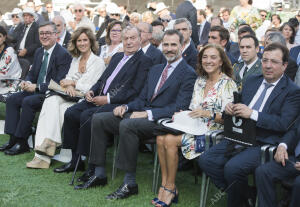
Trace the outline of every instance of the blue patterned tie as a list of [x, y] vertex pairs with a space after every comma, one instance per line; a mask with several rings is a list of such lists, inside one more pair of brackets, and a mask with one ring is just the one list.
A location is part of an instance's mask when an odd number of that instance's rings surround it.
[[45, 50], [44, 57], [41, 68], [39, 74], [37, 82], [38, 86], [39, 85], [44, 82], [44, 81], [46, 74], [47, 69], [48, 57], [49, 53], [46, 51]]
[[273, 84], [267, 83], [268, 82], [264, 83], [265, 87], [263, 91], [252, 108], [254, 110], [259, 111], [260, 108], [262, 104], [266, 94], [268, 87], [269, 89], [272, 85], [273, 87]]

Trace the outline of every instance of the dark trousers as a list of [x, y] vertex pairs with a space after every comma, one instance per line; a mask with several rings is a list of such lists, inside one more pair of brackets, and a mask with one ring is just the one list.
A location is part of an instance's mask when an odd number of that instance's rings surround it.
[[86, 101], [81, 102], [76, 104], [72, 106], [67, 109], [64, 115], [64, 134], [63, 147], [67, 149], [72, 149], [72, 151], [82, 155], [88, 156], [89, 154], [91, 134], [91, 122], [93, 113], [97, 113], [111, 111], [118, 105], [112, 104], [108, 104], [101, 106], [96, 106], [93, 104]]
[[114, 116], [112, 112], [107, 113], [102, 113], [94, 114], [92, 122], [92, 136], [90, 152], [89, 163], [99, 166], [105, 166], [106, 158], [106, 152], [107, 142], [111, 135], [119, 135], [119, 141], [118, 154], [116, 166], [121, 169], [127, 172], [135, 172], [136, 170], [137, 161], [139, 145], [140, 140], [146, 140], [155, 137], [153, 133], [157, 125], [155, 122], [150, 121], [145, 118], [139, 118], [131, 119], [129, 118], [130, 114], [129, 113], [125, 114], [125, 118], [123, 119], [119, 117]]
[[218, 188], [225, 189], [228, 194], [227, 206], [234, 207], [238, 207], [242, 206], [247, 199], [248, 193], [248, 175], [255, 172], [256, 167], [260, 166], [260, 147], [251, 147], [247, 148], [241, 152], [230, 158], [224, 156], [229, 141], [223, 140], [218, 144], [214, 146], [204, 153], [199, 157], [198, 163], [200, 167], [211, 179]]
[[29, 92], [20, 92], [12, 95], [7, 98], [6, 106], [5, 127], [5, 133], [20, 138], [27, 139], [32, 132], [31, 128], [35, 115], [35, 113], [41, 110], [42, 105], [45, 98], [45, 94], [37, 94]]
[[[256, 178], [256, 184], [258, 192], [258, 207], [270, 207], [277, 206], [276, 201], [276, 182], [284, 180], [293, 178], [300, 174], [300, 172], [295, 168], [293, 164], [286, 162], [286, 165], [283, 167], [281, 163], [278, 163], [274, 161], [271, 161], [257, 168], [255, 172]], [[296, 207], [300, 205], [300, 176], [298, 176], [294, 183], [292, 197], [291, 207]], [[289, 155], [289, 160], [296, 161], [295, 157]]]

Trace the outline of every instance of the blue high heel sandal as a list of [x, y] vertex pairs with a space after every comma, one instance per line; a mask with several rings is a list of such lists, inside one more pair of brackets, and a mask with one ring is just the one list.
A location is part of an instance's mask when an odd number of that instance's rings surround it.
[[[156, 202], [157, 204], [160, 200], [156, 197], [152, 199], [151, 203], [154, 205], [156, 205]], [[164, 189], [164, 186], [161, 186], [159, 187]]]
[[175, 187], [174, 191], [171, 190], [164, 187], [164, 190], [169, 192], [173, 194], [174, 194], [174, 196], [171, 201], [170, 204], [167, 204], [162, 201], [159, 200], [156, 204], [156, 207], [170, 207], [172, 203], [173, 203], [177, 204], [178, 202], [179, 194], [177, 194], [176, 187]]

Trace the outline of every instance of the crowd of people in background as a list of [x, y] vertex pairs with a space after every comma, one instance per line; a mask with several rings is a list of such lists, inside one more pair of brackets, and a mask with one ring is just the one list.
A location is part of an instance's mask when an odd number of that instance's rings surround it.
[[[40, 112], [35, 134], [33, 159], [25, 164], [28, 169], [48, 169], [58, 147], [72, 151], [70, 161], [54, 169], [55, 174], [75, 171], [85, 171], [77, 180], [76, 190], [107, 185], [106, 164], [106, 150], [114, 135], [118, 137], [118, 151], [115, 166], [125, 172], [124, 181], [117, 190], [105, 198], [111, 200], [122, 199], [139, 193], [136, 177], [138, 151], [143, 142], [155, 138], [162, 176], [162, 182], [157, 196], [151, 202], [154, 206], [161, 207], [170, 206], [178, 201], [179, 192], [175, 181], [177, 171], [187, 168], [191, 160], [196, 159], [201, 170], [206, 173], [217, 187], [228, 194], [226, 206], [235, 207], [255, 205], [255, 195], [248, 185], [248, 175], [255, 172], [258, 201], [258, 207], [276, 206], [275, 181], [295, 178], [289, 206], [299, 206], [300, 179], [300, 145], [299, 122], [297, 118], [300, 113], [300, 32], [299, 28], [300, 12], [291, 13], [289, 18], [281, 16], [280, 8], [271, 6], [285, 3], [281, 1], [239, 0], [234, 8], [221, 7], [218, 12], [204, 0], [184, 0], [173, 10], [163, 2], [152, 1], [145, 5], [146, 11], [127, 11], [127, 4], [119, 5], [109, 0], [104, 0], [92, 7], [78, 1], [56, 11], [51, 1], [31, 0], [21, 0], [17, 7], [0, 18], [0, 87], [1, 101], [6, 103], [5, 127], [4, 132], [10, 136], [9, 141], [0, 147], [4, 154], [13, 156], [31, 151], [27, 142], [32, 130], [35, 114]], [[199, 142], [204, 140], [205, 132], [224, 128], [224, 114], [253, 120], [256, 124], [257, 147], [245, 147], [223, 140], [206, 151], [198, 149]], [[175, 120], [180, 113], [182, 117], [187, 110], [186, 119], [199, 120], [198, 125], [205, 126], [200, 133], [183, 130], [184, 122], [175, 131], [156, 122], [164, 117]], [[265, 144], [278, 146], [274, 161], [260, 165], [260, 147]], [[64, 94], [48, 89], [51, 81], [59, 85]], [[233, 103], [234, 91], [241, 95], [240, 103]], [[87, 161], [82, 160], [83, 155]]]

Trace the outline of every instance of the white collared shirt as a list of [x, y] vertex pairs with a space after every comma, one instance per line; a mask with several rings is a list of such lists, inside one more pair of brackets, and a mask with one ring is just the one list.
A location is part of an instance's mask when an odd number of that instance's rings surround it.
[[189, 42], [189, 43], [185, 45], [185, 47], [183, 48], [182, 55], [184, 53], [186, 49], [190, 46], [191, 40], [191, 38]]
[[150, 46], [150, 43], [147, 44], [147, 45], [142, 48], [142, 49], [144, 53], [145, 55]]
[[[258, 112], [261, 112], [263, 110], [264, 106], [273, 90], [281, 79], [282, 77], [282, 76], [275, 82], [271, 84], [274, 86], [269, 87], [266, 92], [266, 94], [260, 107], [258, 111], [254, 110], [252, 112], [250, 118], [251, 119], [255, 121], [259, 120], [258, 119]], [[252, 108], [255, 104], [263, 91], [265, 87], [265, 83], [267, 83], [268, 82], [264, 79], [261, 84], [252, 100], [248, 106], [248, 107], [252, 109]]]
[[61, 37], [59, 37], [60, 39], [58, 43], [62, 46], [66, 35], [66, 31], [65, 29]]
[[28, 25], [27, 26], [25, 33], [21, 42], [20, 43], [19, 49], [21, 50], [25, 48], [25, 44], [28, 33], [32, 24], [32, 23]]
[[246, 66], [248, 68], [248, 72], [250, 68], [251, 69], [258, 59], [258, 57], [256, 57], [255, 61], [254, 61], [248, 65], [247, 65], [245, 61], [244, 64], [244, 65], [239, 74], [241, 78], [245, 78], [243, 76]]
[[207, 21], [205, 19], [200, 25], [199, 37], [199, 41], [201, 39], [202, 33], [205, 25]]

